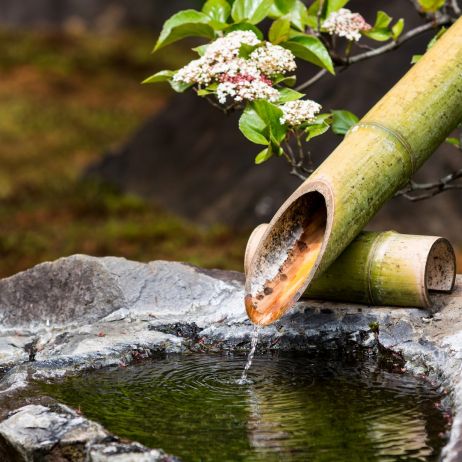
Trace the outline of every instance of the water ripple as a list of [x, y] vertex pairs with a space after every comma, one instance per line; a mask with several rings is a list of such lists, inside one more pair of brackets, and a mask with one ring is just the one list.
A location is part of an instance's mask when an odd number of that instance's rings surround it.
[[118, 435], [138, 440], [149, 446], [162, 448], [181, 457], [186, 461], [360, 461], [436, 460], [444, 442], [445, 420], [436, 405], [440, 398], [426, 382], [408, 375], [390, 373], [379, 369], [373, 362], [347, 364], [309, 359], [301, 355], [255, 356], [246, 384], [239, 383], [246, 358], [242, 356], [193, 355], [172, 355], [122, 369], [103, 370], [68, 379], [58, 384], [45, 384], [46, 391], [61, 400], [80, 409], [89, 417], [101, 422]]

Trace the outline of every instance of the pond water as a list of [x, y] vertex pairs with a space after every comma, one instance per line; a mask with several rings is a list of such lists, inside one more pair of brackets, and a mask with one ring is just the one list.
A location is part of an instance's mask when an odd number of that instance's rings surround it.
[[139, 441], [150, 447], [159, 447], [188, 461], [314, 461], [319, 462], [354, 461], [436, 461], [444, 443], [445, 419], [439, 407], [440, 397], [425, 380], [382, 370], [372, 360], [361, 363], [328, 362], [293, 354], [256, 355], [245, 384], [238, 384], [247, 357], [198, 354], [169, 355], [123, 368], [106, 369], [68, 378], [59, 383], [38, 385], [42, 391], [75, 408], [79, 408], [85, 416], [100, 422], [117, 435]]

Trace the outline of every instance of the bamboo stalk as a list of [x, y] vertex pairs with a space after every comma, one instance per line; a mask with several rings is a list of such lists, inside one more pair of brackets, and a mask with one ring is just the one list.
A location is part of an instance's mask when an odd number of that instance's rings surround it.
[[[456, 266], [454, 250], [448, 240], [440, 237], [399, 234], [393, 231], [384, 232], [362, 232], [357, 237], [325, 272], [315, 279], [304, 294], [307, 298], [338, 301], [345, 301], [373, 305], [419, 307], [429, 309], [432, 305], [432, 295], [436, 292], [449, 292], [453, 289], [456, 275]], [[245, 256], [245, 271], [247, 272], [256, 248], [268, 225], [264, 224], [256, 228], [249, 239]]]
[[401, 187], [405, 185], [416, 171], [462, 119], [462, 19], [459, 19], [411, 69], [366, 115], [349, 133], [336, 149], [321, 165], [285, 202], [272, 219], [257, 248], [247, 273], [245, 303], [248, 315], [253, 322], [264, 325], [269, 324], [277, 319], [295, 303], [313, 279], [329, 267], [386, 201]]

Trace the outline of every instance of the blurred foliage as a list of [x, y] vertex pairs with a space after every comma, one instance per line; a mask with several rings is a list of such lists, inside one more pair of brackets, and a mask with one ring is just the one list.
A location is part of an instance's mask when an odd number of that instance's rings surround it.
[[[95, 255], [116, 255], [138, 260], [169, 259], [186, 261], [208, 267], [241, 269], [246, 235], [238, 235], [222, 227], [203, 230], [133, 196], [121, 194], [107, 186], [80, 180], [82, 170], [110, 147], [121, 144], [145, 118], [163, 107], [169, 95], [166, 88], [147, 88], [138, 84], [153, 64], [145, 57], [149, 55], [149, 41], [144, 33], [122, 33], [111, 37], [57, 33], [0, 30], [0, 37], [0, 257], [0, 276], [6, 276], [40, 262], [79, 252]], [[183, 47], [156, 55], [155, 65], [177, 67], [186, 59]]]

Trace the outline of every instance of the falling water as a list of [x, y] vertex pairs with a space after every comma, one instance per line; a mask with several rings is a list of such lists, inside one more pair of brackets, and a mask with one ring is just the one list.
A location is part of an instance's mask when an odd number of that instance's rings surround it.
[[242, 385], [247, 383], [247, 373], [251, 366], [258, 342], [259, 334], [261, 326], [256, 324], [252, 333], [251, 340], [251, 348], [249, 352], [248, 358], [240, 379], [239, 378], [238, 384]]

